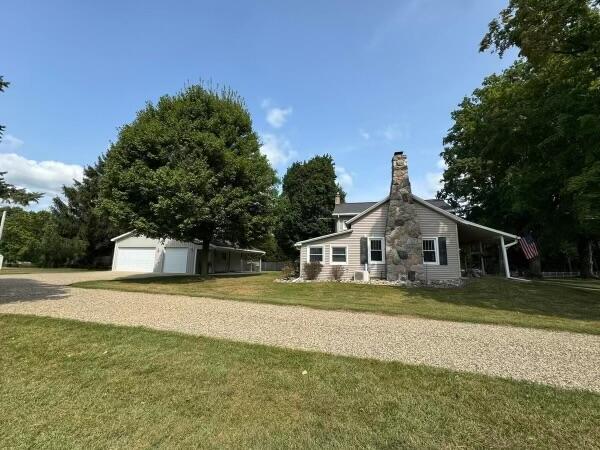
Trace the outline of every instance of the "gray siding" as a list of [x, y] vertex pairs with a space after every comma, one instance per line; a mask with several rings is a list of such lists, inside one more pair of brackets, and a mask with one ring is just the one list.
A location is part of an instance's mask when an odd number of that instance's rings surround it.
[[[323, 246], [324, 254], [323, 269], [318, 278], [323, 280], [326, 279], [331, 279], [331, 265], [329, 264], [331, 255], [331, 245], [347, 245], [348, 264], [343, 266], [345, 270], [344, 275], [344, 279], [353, 279], [354, 272], [364, 270], [364, 266], [360, 264], [360, 238], [364, 236], [367, 237], [384, 237], [385, 231], [387, 208], [387, 203], [369, 213], [356, 222], [351, 225], [352, 232], [341, 236], [323, 239], [318, 241], [303, 245], [301, 248], [301, 269], [307, 261], [308, 246]], [[368, 270], [373, 278], [379, 278], [385, 276], [385, 264], [368, 264]]]
[[[360, 264], [360, 237], [385, 237], [385, 232], [388, 204], [385, 203], [350, 225], [353, 232], [337, 237], [330, 237], [302, 245], [300, 255], [301, 276], [303, 265], [307, 262], [308, 246], [323, 246], [324, 254], [323, 269], [318, 278], [323, 279], [331, 279], [331, 271], [330, 258], [332, 245], [346, 245], [348, 254], [348, 264], [343, 266], [345, 268], [344, 279], [352, 279], [355, 271], [364, 270], [364, 266]], [[460, 277], [459, 247], [457, 226], [455, 222], [439, 213], [419, 204], [415, 204], [418, 219], [420, 223], [422, 232], [424, 237], [446, 237], [447, 243], [448, 265], [443, 266], [437, 265], [426, 265], [426, 276], [428, 280], [436, 280], [455, 279]], [[372, 278], [385, 278], [385, 264], [368, 264], [368, 270]]]
[[431, 280], [443, 280], [460, 278], [460, 266], [459, 247], [458, 230], [456, 222], [437, 212], [420, 204], [415, 204], [418, 218], [421, 228], [422, 236], [425, 238], [446, 237], [448, 265], [434, 265], [428, 264], [424, 265], [425, 271], [426, 279]]

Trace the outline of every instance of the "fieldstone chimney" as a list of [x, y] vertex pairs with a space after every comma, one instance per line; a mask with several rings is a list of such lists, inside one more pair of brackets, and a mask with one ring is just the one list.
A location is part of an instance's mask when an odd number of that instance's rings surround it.
[[387, 281], [413, 281], [422, 280], [423, 275], [422, 236], [420, 226], [416, 216], [416, 210], [412, 200], [410, 183], [406, 158], [403, 152], [395, 152], [392, 161], [392, 176], [386, 228], [386, 247]]

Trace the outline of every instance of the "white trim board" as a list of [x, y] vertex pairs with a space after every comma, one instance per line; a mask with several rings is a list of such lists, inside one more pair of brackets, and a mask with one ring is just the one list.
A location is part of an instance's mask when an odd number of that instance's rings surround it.
[[301, 245], [333, 237], [339, 236], [345, 234], [351, 233], [353, 230], [349, 229], [348, 230], [344, 230], [339, 232], [333, 233], [326, 235], [320, 236], [302, 241], [299, 241], [294, 244], [295, 247], [300, 247]]

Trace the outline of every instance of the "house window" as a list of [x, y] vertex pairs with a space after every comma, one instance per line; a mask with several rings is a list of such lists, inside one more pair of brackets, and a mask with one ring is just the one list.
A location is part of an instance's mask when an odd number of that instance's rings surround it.
[[438, 264], [437, 249], [437, 244], [436, 246], [437, 238], [422, 238], [423, 252], [423, 258], [424, 264]]
[[383, 263], [383, 238], [369, 238], [369, 263]]
[[314, 247], [309, 247], [308, 261], [311, 262], [323, 262], [323, 247], [321, 246], [316, 246]]
[[330, 261], [332, 265], [341, 264], [347, 264], [347, 247], [345, 246], [331, 246], [331, 261]]

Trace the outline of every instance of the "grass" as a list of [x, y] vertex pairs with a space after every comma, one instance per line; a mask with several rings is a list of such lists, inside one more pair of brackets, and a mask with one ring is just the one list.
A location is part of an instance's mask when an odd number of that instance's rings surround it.
[[302, 352], [133, 328], [117, 327], [46, 318], [0, 315], [0, 447], [100, 448], [117, 447], [294, 448], [592, 448], [600, 442], [600, 396], [582, 391], [569, 391], [533, 384], [430, 368]]
[[600, 294], [600, 280], [596, 279], [565, 278], [560, 279], [545, 279], [544, 281], [547, 283], [575, 288], [589, 290], [598, 291]]
[[70, 268], [51, 268], [29, 267], [3, 267], [0, 270], [0, 275], [28, 274], [41, 273], [54, 273], [73, 272], [77, 272], [86, 271], [86, 269]]
[[162, 277], [138, 279], [122, 279], [111, 281], [91, 281], [74, 284], [79, 287], [195, 296], [290, 305], [299, 305], [323, 309], [340, 309], [398, 315], [408, 315], [436, 319], [521, 326], [596, 334], [600, 334], [600, 292], [543, 282], [517, 282], [491, 277], [472, 280], [465, 287], [454, 289], [410, 288], [342, 283], [275, 283], [276, 273], [264, 273], [259, 275], [222, 276], [207, 278], [192, 276]]

